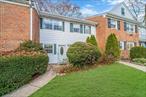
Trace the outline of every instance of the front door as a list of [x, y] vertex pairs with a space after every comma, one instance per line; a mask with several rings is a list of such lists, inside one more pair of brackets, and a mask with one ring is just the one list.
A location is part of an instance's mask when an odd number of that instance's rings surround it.
[[58, 55], [59, 53], [59, 63], [62, 64], [63, 64], [67, 62], [66, 51], [65, 45], [59, 45], [58, 51], [59, 49], [58, 53], [59, 51]]

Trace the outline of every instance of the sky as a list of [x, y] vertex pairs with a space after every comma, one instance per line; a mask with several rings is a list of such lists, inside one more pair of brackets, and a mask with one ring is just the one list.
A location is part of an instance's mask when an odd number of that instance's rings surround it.
[[78, 5], [79, 6], [80, 6], [82, 14], [88, 16], [90, 16], [105, 12], [111, 9], [112, 9], [112, 7], [119, 3], [125, 1], [123, 0], [71, 0], [71, 2]]

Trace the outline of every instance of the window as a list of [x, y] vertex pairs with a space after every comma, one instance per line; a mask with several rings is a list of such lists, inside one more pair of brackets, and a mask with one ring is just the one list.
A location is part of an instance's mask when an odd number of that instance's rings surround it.
[[125, 16], [125, 9], [123, 8], [121, 8], [121, 15]]
[[126, 47], [129, 51], [132, 47], [134, 47], [135, 43], [133, 42], [127, 42]]
[[124, 42], [122, 41], [120, 41], [120, 49], [123, 50], [124, 50]]
[[75, 24], [71, 23], [70, 26], [70, 28], [71, 32], [75, 32], [80, 33], [80, 24]]
[[130, 23], [124, 22], [124, 30], [130, 34], [134, 34], [132, 33], [136, 31], [134, 31], [135, 26], [134, 25]]
[[62, 21], [58, 21], [54, 20], [54, 30], [58, 30], [62, 31], [63, 30], [63, 26]]
[[120, 22], [114, 19], [108, 18], [108, 28], [112, 28], [119, 29], [121, 28], [118, 26], [120, 26]]
[[115, 20], [113, 19], [111, 19], [111, 28], [116, 28], [116, 24], [117, 25]]
[[53, 52], [53, 45], [51, 44], [44, 44], [44, 50], [48, 53], [52, 54]]
[[87, 34], [91, 34], [91, 26], [89, 26], [85, 25], [84, 28], [84, 33]]
[[42, 28], [45, 29], [51, 29], [52, 30], [53, 29], [53, 25], [52, 20], [48, 19], [43, 19], [42, 22]]
[[42, 23], [42, 29], [47, 29], [54, 30], [63, 31], [64, 29], [64, 22], [60, 21], [61, 20], [56, 20], [43, 18]]

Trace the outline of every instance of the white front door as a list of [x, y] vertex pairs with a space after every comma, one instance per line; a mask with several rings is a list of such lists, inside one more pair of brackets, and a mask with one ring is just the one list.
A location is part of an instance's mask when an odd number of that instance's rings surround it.
[[67, 58], [66, 53], [67, 49], [66, 49], [65, 45], [59, 45], [58, 49], [58, 53], [59, 55], [58, 56], [60, 65], [61, 64], [63, 64], [67, 62]]

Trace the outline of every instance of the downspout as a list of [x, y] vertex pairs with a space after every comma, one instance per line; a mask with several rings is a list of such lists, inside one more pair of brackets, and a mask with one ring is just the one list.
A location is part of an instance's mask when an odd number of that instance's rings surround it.
[[33, 23], [32, 25], [33, 21], [32, 23], [33, 19], [32, 12], [33, 10], [31, 0], [29, 0], [30, 10], [30, 39], [32, 42], [33, 38], [33, 33], [32, 35], [33, 31], [33, 27], [32, 29], [33, 25], [32, 27]]

